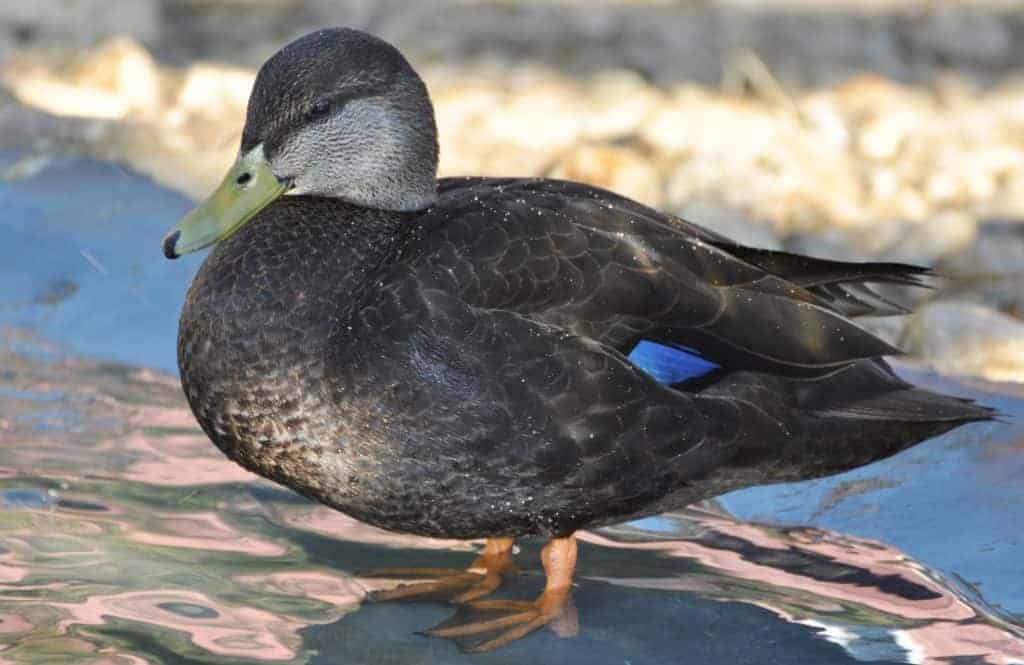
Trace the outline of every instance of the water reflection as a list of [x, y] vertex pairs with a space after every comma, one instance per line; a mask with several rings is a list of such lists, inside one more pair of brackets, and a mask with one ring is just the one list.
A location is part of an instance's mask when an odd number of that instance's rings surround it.
[[724, 515], [692, 509], [675, 518], [704, 528], [698, 536], [676, 541], [632, 542], [602, 534], [588, 534], [588, 541], [610, 547], [651, 551], [698, 562], [701, 569], [676, 580], [607, 578], [613, 584], [685, 591], [717, 600], [746, 602], [768, 609], [786, 621], [820, 628], [823, 637], [844, 647], [854, 658], [866, 649], [877, 651], [881, 641], [891, 641], [890, 658], [922, 663], [964, 656], [979, 656], [980, 662], [1001, 663], [1024, 662], [1024, 629], [986, 609], [925, 567], [887, 545], [812, 528], [779, 529], [742, 523]]
[[[0, 352], [0, 640], [0, 663], [85, 662], [97, 663], [245, 662], [497, 662], [661, 663], [687, 661], [706, 663], [746, 660], [820, 663], [864, 661], [931, 663], [966, 661], [1007, 665], [1024, 662], [1024, 629], [988, 606], [974, 590], [940, 575], [887, 545], [814, 528], [784, 528], [741, 522], [710, 506], [583, 535], [576, 596], [581, 634], [568, 640], [545, 630], [494, 654], [470, 659], [449, 643], [414, 634], [448, 617], [453, 608], [429, 603], [361, 605], [367, 589], [380, 581], [359, 578], [359, 571], [384, 567], [462, 567], [472, 560], [473, 543], [411, 538], [379, 531], [283, 491], [225, 461], [195, 428], [173, 378], [156, 372], [75, 359], [52, 362], [39, 353], [13, 353], [11, 344]], [[517, 557], [524, 571], [501, 592], [506, 598], [532, 597], [543, 581], [536, 557], [541, 543], [527, 541]]]

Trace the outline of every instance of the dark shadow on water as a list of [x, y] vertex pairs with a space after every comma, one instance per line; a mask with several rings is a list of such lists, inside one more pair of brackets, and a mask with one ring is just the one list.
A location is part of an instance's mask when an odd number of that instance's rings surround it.
[[[320, 653], [309, 662], [322, 665], [359, 664], [433, 664], [484, 663], [515, 665], [526, 663], [556, 663], [568, 665], [591, 665], [602, 664], [663, 665], [671, 663], [700, 663], [706, 665], [746, 663], [776, 663], [822, 665], [858, 662], [838, 646], [821, 639], [816, 628], [788, 623], [764, 609], [741, 603], [723, 603], [702, 599], [693, 595], [618, 587], [606, 583], [584, 580], [572, 592], [582, 626], [579, 636], [562, 639], [549, 630], [541, 630], [514, 644], [489, 654], [462, 654], [453, 643], [414, 634], [447, 618], [452, 609], [424, 603], [403, 603], [364, 606], [359, 612], [334, 624], [309, 628], [303, 633], [308, 645]], [[514, 597], [530, 597], [539, 590], [539, 584], [513, 584]]]

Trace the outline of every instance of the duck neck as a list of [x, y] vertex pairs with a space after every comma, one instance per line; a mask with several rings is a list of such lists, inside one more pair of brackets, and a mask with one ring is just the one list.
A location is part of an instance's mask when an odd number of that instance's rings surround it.
[[219, 245], [206, 261], [194, 284], [190, 299], [202, 293], [220, 299], [229, 298], [246, 309], [234, 321], [248, 332], [267, 334], [277, 330], [291, 339], [313, 337], [326, 340], [330, 332], [324, 328], [346, 322], [363, 303], [369, 285], [398, 255], [410, 225], [410, 214], [362, 207], [334, 198], [289, 196], [275, 202], [232, 237]]

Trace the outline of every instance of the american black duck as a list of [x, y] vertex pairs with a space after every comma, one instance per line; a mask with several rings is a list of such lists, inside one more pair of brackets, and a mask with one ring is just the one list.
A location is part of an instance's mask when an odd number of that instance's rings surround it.
[[[377, 595], [384, 599], [449, 589], [468, 611], [433, 634], [480, 637], [474, 648], [492, 649], [549, 622], [566, 607], [576, 554], [574, 531], [673, 509], [746, 486], [820, 477], [870, 463], [965, 423], [990, 418], [989, 409], [918, 389], [896, 377], [882, 358], [899, 351], [854, 323], [852, 318], [904, 311], [869, 288], [868, 284], [920, 285], [928, 270], [891, 263], [845, 263], [751, 248], [613, 193], [578, 183], [537, 178], [436, 178], [438, 147], [432, 106], [423, 82], [395, 47], [351, 28], [309, 33], [284, 47], [259, 69], [236, 162], [218, 189], [163, 239], [169, 259], [217, 243], [190, 288], [181, 317], [177, 352], [185, 394], [200, 425], [222, 452], [242, 466], [361, 520], [389, 530], [436, 537], [490, 539], [473, 571]], [[551, 538], [542, 555], [548, 587], [534, 602], [481, 601], [508, 566], [512, 538], [529, 534]]]

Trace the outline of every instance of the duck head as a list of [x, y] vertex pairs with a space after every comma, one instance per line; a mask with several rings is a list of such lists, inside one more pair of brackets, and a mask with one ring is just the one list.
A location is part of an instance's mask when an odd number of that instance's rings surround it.
[[169, 259], [207, 247], [231, 234], [281, 195], [308, 195], [338, 198], [363, 207], [408, 212], [424, 209], [435, 201], [438, 148], [433, 108], [424, 83], [397, 49], [378, 38], [349, 28], [319, 30], [289, 43], [269, 59], [259, 70], [248, 105], [238, 158], [218, 188], [165, 235], [162, 248]]

